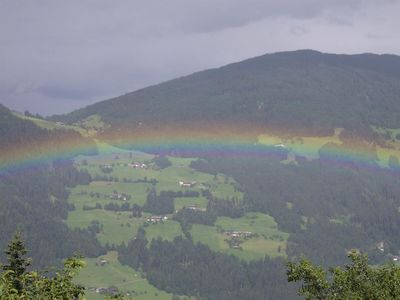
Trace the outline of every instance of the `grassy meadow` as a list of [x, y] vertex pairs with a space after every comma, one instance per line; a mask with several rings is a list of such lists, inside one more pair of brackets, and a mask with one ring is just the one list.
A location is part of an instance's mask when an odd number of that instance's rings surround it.
[[[76, 278], [76, 281], [86, 287], [87, 291], [86, 295], [88, 300], [104, 299], [104, 295], [94, 292], [93, 288], [116, 286], [120, 292], [126, 295], [126, 299], [150, 300], [154, 299], [163, 300], [170, 300], [172, 295], [158, 289], [153, 286], [138, 272], [127, 266], [121, 265], [118, 260], [118, 253], [115, 251], [111, 251], [104, 255], [103, 255], [98, 258], [92, 258], [86, 259], [86, 266], [81, 271]], [[103, 266], [100, 260], [106, 261]]]
[[[246, 213], [243, 217], [235, 219], [224, 217], [219, 217], [214, 226], [208, 226], [200, 224], [193, 224], [191, 232], [194, 242], [200, 242], [208, 245], [211, 249], [234, 255], [246, 260], [260, 259], [267, 255], [272, 257], [281, 256], [285, 256], [287, 238], [288, 234], [278, 230], [277, 224], [272, 217], [261, 213]], [[254, 236], [240, 243], [241, 249], [232, 249], [227, 242], [228, 236], [224, 233], [228, 231], [251, 231]]]

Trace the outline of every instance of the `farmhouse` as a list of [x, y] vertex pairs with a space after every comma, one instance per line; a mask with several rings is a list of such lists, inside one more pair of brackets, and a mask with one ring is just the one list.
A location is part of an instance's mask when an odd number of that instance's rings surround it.
[[129, 164], [130, 167], [135, 168], [142, 169], [146, 169], [147, 167], [147, 165], [143, 163], [139, 162], [133, 162]]
[[277, 144], [273, 146], [276, 147], [281, 148], [285, 148], [287, 147], [283, 144]]
[[115, 192], [109, 197], [114, 200], [119, 200], [126, 201], [128, 200], [128, 196], [122, 193]]
[[196, 181], [184, 181], [183, 180], [179, 181], [180, 188], [181, 187], [192, 187], [196, 185]]
[[235, 238], [235, 237], [244, 238], [250, 237], [252, 236], [252, 232], [248, 231], [228, 231], [224, 233], [227, 235], [227, 236]]
[[157, 223], [168, 219], [168, 217], [164, 216], [151, 216], [147, 218], [147, 222], [153, 223]]
[[206, 209], [198, 207], [195, 203], [194, 205], [191, 205], [185, 206], [182, 208], [186, 210], [199, 211], [206, 211]]

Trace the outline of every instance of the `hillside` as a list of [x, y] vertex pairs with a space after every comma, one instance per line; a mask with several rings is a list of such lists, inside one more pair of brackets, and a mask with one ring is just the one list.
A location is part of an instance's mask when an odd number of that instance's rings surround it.
[[264, 55], [215, 69], [200, 72], [136, 91], [128, 94], [98, 103], [62, 116], [53, 116], [52, 119], [72, 123], [80, 121], [92, 115], [100, 115], [103, 121], [116, 127], [127, 124], [142, 125], [212, 121], [225, 122], [241, 122], [260, 125], [288, 131], [302, 129], [313, 134], [331, 134], [336, 127], [365, 131], [366, 125], [389, 128], [400, 128], [400, 57], [392, 55], [376, 55], [372, 54], [346, 55], [326, 54], [309, 50], [292, 51]]
[[[223, 67], [193, 74], [92, 105], [63, 116], [54, 116], [46, 120], [13, 118], [6, 108], [0, 129], [11, 145], [17, 145], [21, 148], [42, 143], [33, 133], [26, 137], [19, 128], [30, 127], [38, 136], [77, 135], [77, 131], [89, 138], [94, 138], [97, 146], [97, 155], [79, 155], [68, 148], [68, 142], [62, 145], [74, 160], [65, 171], [42, 183], [47, 205], [56, 196], [52, 186], [56, 187], [63, 207], [59, 218], [69, 234], [88, 238], [88, 245], [80, 242], [89, 257], [88, 272], [78, 280], [88, 288], [116, 285], [120, 291], [145, 297], [159, 294], [168, 299], [174, 294], [211, 299], [294, 299], [294, 287], [287, 287], [283, 263], [286, 258], [294, 260], [304, 255], [326, 267], [345, 263], [345, 254], [352, 248], [368, 254], [373, 265], [399, 258], [400, 252], [400, 184], [400, 57], [389, 55], [335, 55], [303, 50], [265, 55]], [[80, 179], [75, 173], [88, 176], [87, 180], [68, 182], [68, 178]], [[124, 284], [139, 280], [141, 285]], [[28, 201], [28, 196], [22, 195], [21, 202]], [[69, 187], [64, 194], [60, 186]], [[28, 188], [34, 179], [28, 178]]]
[[[58, 157], [57, 161], [47, 154], [49, 149], [57, 151], [66, 147], [69, 142], [86, 143], [88, 142], [74, 131], [60, 130], [49, 130], [38, 127], [34, 122], [19, 118], [4, 106], [0, 105], [0, 227], [2, 228], [0, 236], [0, 249], [4, 249], [13, 234], [18, 230], [22, 232], [32, 253], [35, 265], [47, 265], [57, 263], [62, 259], [78, 250], [87, 255], [97, 255], [101, 250], [100, 246], [95, 238], [86, 230], [71, 230], [63, 223], [71, 207], [67, 201], [69, 193], [68, 188], [90, 181], [90, 175], [74, 168], [69, 160], [75, 154], [71, 153]], [[1, 251], [0, 260], [5, 255]]]

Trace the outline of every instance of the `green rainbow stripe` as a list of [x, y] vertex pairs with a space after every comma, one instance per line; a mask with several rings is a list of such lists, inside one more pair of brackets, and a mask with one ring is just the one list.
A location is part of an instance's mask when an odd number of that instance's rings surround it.
[[[275, 132], [268, 133], [267, 129], [235, 125], [208, 124], [207, 126], [169, 126], [154, 128], [119, 129], [99, 136], [100, 140], [127, 149], [134, 149], [145, 152], [161, 154], [172, 154], [191, 157], [207, 156], [230, 157], [234, 156], [271, 158], [283, 160], [293, 158], [300, 156], [309, 159], [315, 159], [343, 166], [356, 166], [371, 169], [375, 169], [388, 166], [388, 157], [400, 155], [399, 149], [386, 149], [359, 140], [353, 143], [344, 143], [338, 138], [338, 134], [325, 137], [297, 137], [286, 132]], [[81, 139], [77, 140], [70, 139], [59, 145], [55, 145], [49, 142], [30, 148], [25, 145], [14, 145], [0, 150], [0, 175], [15, 172], [22, 172], [44, 163], [71, 158], [79, 154], [93, 152], [92, 143], [84, 143]], [[112, 152], [116, 149], [100, 142], [97, 146], [97, 151], [104, 154]], [[320, 152], [322, 146], [324, 151]]]

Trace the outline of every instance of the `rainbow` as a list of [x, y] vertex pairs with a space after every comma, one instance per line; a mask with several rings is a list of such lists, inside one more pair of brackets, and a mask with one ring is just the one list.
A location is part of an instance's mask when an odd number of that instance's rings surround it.
[[80, 154], [87, 153], [95, 153], [95, 149], [93, 149], [93, 143], [88, 140], [80, 139], [69, 137], [60, 142], [55, 143], [55, 141], [49, 140], [40, 141], [39, 143], [32, 143], [20, 142], [0, 148], [0, 177], [8, 175], [13, 175], [28, 172], [35, 171], [37, 167], [57, 161], [61, 161], [70, 159]]
[[165, 126], [122, 128], [100, 134], [95, 137], [97, 148], [94, 153], [93, 144], [86, 139], [69, 138], [58, 145], [48, 140], [35, 145], [17, 144], [0, 149], [0, 176], [25, 172], [29, 170], [34, 170], [36, 166], [57, 160], [61, 161], [75, 157], [80, 154], [96, 153], [108, 154], [125, 149], [133, 149], [149, 153], [168, 154], [190, 157], [214, 156], [223, 157], [259, 157], [267, 159], [278, 159], [284, 162], [296, 164], [299, 157], [310, 160], [319, 159], [324, 162], [345, 167], [361, 167], [369, 170], [384, 169], [391, 172], [396, 170], [389, 168], [389, 158], [400, 156], [399, 148], [394, 147], [386, 148], [369, 143], [361, 139], [344, 142], [339, 139], [340, 129], [331, 136], [314, 137], [310, 136], [298, 136], [289, 132], [281, 132], [265, 128], [240, 124], [187, 124], [179, 126]]

